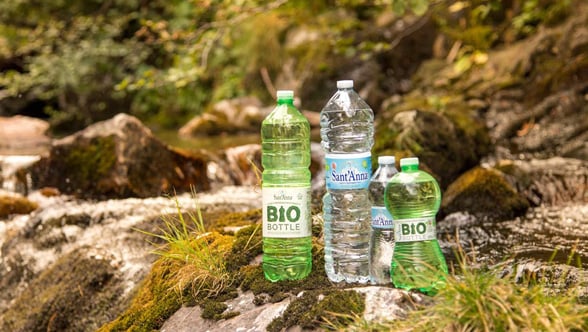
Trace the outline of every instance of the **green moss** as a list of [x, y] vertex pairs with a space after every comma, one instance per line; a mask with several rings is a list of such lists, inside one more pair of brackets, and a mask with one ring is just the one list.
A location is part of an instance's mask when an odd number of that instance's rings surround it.
[[[224, 301], [237, 296], [237, 286], [243, 291], [251, 291], [256, 295], [255, 303], [278, 302], [302, 292], [315, 291], [332, 292], [342, 285], [334, 286], [328, 279], [325, 272], [322, 245], [317, 238], [313, 238], [313, 269], [309, 276], [303, 280], [276, 282], [271, 282], [265, 279], [261, 265], [249, 265], [254, 258], [262, 254], [262, 235], [258, 220], [260, 216], [260, 210], [255, 210], [242, 214], [227, 214], [219, 218], [237, 223], [257, 223], [240, 229], [234, 236], [218, 234], [212, 238], [224, 240], [211, 240], [209, 247], [216, 251], [214, 243], [219, 241], [217, 254], [223, 255], [227, 270], [231, 276], [231, 284], [225, 286], [222, 292], [213, 294], [206, 292], [194, 293], [190, 285], [190, 280], [203, 280], [198, 271], [190, 268], [188, 263], [179, 260], [161, 259], [156, 262], [146, 282], [142, 285], [129, 309], [115, 321], [103, 327], [100, 331], [129, 331], [138, 330], [142, 331], [156, 329], [182, 305], [200, 305], [202, 309], [202, 317], [208, 319], [226, 319], [238, 315], [238, 312], [225, 312], [227, 307]], [[321, 228], [318, 224], [313, 226], [313, 234], [321, 234]], [[321, 307], [317, 307], [314, 315], [323, 315]], [[227, 239], [232, 239], [228, 246]], [[180, 290], [180, 284], [184, 285]]]
[[319, 293], [318, 291], [310, 291], [304, 293], [301, 297], [294, 299], [288, 306], [281, 316], [274, 319], [266, 328], [268, 332], [275, 332], [282, 331], [292, 326], [298, 325], [299, 322], [304, 314], [310, 310], [318, 301]]
[[179, 309], [182, 303], [182, 298], [178, 292], [170, 291], [175, 287], [169, 284], [169, 279], [179, 267], [177, 262], [165, 259], [159, 259], [153, 266], [146, 280], [139, 290], [128, 309], [114, 321], [101, 327], [98, 331], [150, 331], [158, 329], [173, 313]]
[[293, 326], [299, 326], [310, 329], [319, 328], [326, 324], [333, 324], [339, 326], [344, 326], [352, 322], [354, 316], [362, 315], [365, 308], [365, 296], [354, 291], [346, 290], [331, 290], [324, 292], [316, 290], [304, 292], [302, 296], [297, 298], [292, 301], [281, 316], [273, 320], [267, 327], [267, 331], [282, 331]]
[[0, 218], [5, 218], [12, 214], [27, 214], [38, 208], [38, 204], [29, 200], [26, 198], [18, 196], [0, 196]]
[[317, 322], [324, 323], [334, 324], [339, 326], [348, 324], [352, 321], [354, 316], [361, 316], [365, 309], [365, 295], [351, 290], [340, 291], [338, 290], [326, 294], [325, 298], [312, 307], [310, 311], [306, 312], [301, 318], [300, 326], [305, 327], [311, 327], [316, 326]]
[[94, 329], [103, 324], [121, 309], [111, 304], [117, 302], [122, 293], [122, 286], [116, 278], [116, 273], [109, 260], [92, 257], [89, 248], [83, 247], [61, 258], [34, 280], [14, 302], [9, 309], [0, 316], [0, 331], [77, 331]]
[[[233, 312], [224, 314], [220, 311], [221, 303], [238, 295], [232, 276], [227, 274], [220, 277], [215, 269], [207, 270], [188, 259], [176, 259], [174, 255], [178, 248], [171, 248], [168, 255], [164, 254], [161, 258], [156, 261], [145, 283], [141, 285], [130, 307], [114, 321], [102, 327], [99, 331], [148, 331], [159, 329], [164, 322], [183, 305], [203, 305], [203, 314], [215, 319], [220, 319], [238, 314]], [[233, 237], [212, 232], [191, 241], [201, 241], [200, 245], [195, 243], [185, 244], [208, 251], [203, 254], [194, 253], [197, 259], [207, 259], [227, 252], [233, 242]], [[202, 248], [202, 240], [207, 244]]]
[[82, 145], [74, 146], [71, 151], [63, 156], [64, 169], [76, 171], [68, 174], [72, 183], [76, 183], [76, 187], [82, 188], [86, 188], [90, 186], [95, 185], [98, 180], [108, 174], [115, 164], [116, 160], [116, 145], [113, 137], [96, 137]]
[[261, 222], [262, 214], [261, 209], [254, 209], [243, 212], [239, 212], [223, 213], [216, 217], [210, 216], [211, 224], [210, 226], [214, 229], [220, 229], [227, 226], [245, 226]]
[[223, 313], [228, 307], [225, 303], [217, 301], [211, 300], [204, 300], [201, 305], [202, 311], [201, 317], [207, 319], [212, 319], [219, 320]]
[[237, 271], [241, 268], [249, 264], [252, 260], [263, 252], [262, 245], [262, 233], [260, 225], [256, 224], [243, 228], [236, 233], [232, 247], [226, 256], [226, 266], [229, 271]]

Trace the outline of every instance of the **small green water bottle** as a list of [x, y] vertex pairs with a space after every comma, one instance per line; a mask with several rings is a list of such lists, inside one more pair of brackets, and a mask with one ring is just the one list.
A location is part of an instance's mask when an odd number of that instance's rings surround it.
[[262, 175], [262, 216], [263, 252], [262, 267], [266, 278], [271, 281], [304, 279], [310, 273], [312, 265], [311, 212], [310, 208], [311, 196], [310, 182], [311, 176], [309, 168], [311, 159], [310, 154], [310, 130], [309, 121], [293, 106], [293, 91], [280, 89], [277, 93], [277, 105], [262, 123], [261, 130], [262, 152], [262, 165], [264, 169]]
[[385, 203], [394, 220], [395, 247], [391, 265], [391, 279], [395, 287], [405, 289], [415, 289], [428, 294], [434, 294], [445, 285], [446, 276], [448, 272], [446, 262], [436, 237], [436, 223], [435, 218], [441, 202], [441, 191], [437, 182], [431, 175], [419, 169], [419, 158], [402, 158], [400, 162], [401, 172], [392, 177], [385, 190]]

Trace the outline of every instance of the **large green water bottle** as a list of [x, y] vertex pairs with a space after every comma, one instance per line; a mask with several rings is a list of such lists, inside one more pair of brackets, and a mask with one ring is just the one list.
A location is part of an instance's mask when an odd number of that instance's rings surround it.
[[302, 279], [310, 273], [312, 265], [311, 215], [310, 204], [311, 199], [310, 186], [311, 175], [309, 170], [310, 162], [310, 128], [308, 120], [293, 106], [293, 91], [280, 89], [277, 93], [277, 105], [262, 123], [261, 131], [263, 172], [262, 177], [263, 255], [262, 266], [266, 278], [271, 281]]
[[425, 293], [433, 294], [444, 286], [448, 269], [436, 237], [436, 223], [435, 218], [441, 202], [441, 192], [437, 181], [429, 174], [419, 169], [419, 158], [403, 158], [400, 162], [401, 172], [392, 177], [385, 190], [385, 203], [394, 220], [395, 247], [391, 265], [391, 279], [395, 287], [405, 289], [415, 289]]

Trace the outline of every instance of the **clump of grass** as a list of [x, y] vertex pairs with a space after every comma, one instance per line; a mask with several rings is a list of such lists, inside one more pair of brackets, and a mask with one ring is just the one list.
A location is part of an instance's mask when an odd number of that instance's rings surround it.
[[434, 299], [434, 304], [429, 306], [413, 304], [414, 310], [409, 313], [405, 319], [385, 322], [369, 322], [357, 317], [354, 324], [346, 329], [352, 331], [493, 331], [588, 331], [588, 305], [579, 302], [577, 287], [572, 287], [563, 293], [558, 293], [555, 297], [541, 281], [533, 277], [517, 283], [513, 274], [501, 278], [502, 266], [497, 266], [490, 268], [474, 268], [472, 260], [460, 249], [457, 255], [458, 272], [454, 271], [447, 279], [446, 286], [438, 292]]
[[194, 298], [214, 297], [222, 293], [232, 284], [233, 278], [227, 269], [224, 257], [226, 252], [230, 250], [232, 243], [232, 237], [215, 232], [209, 232], [205, 229], [201, 211], [196, 203], [196, 213], [190, 211], [183, 213], [177, 198], [174, 198], [175, 212], [162, 215], [163, 225], [157, 232], [139, 231], [163, 241], [163, 244], [159, 244], [154, 241], [149, 242], [155, 246], [153, 252], [165, 259], [182, 263], [181, 267], [174, 273], [171, 280], [180, 294], [184, 294], [188, 289]]

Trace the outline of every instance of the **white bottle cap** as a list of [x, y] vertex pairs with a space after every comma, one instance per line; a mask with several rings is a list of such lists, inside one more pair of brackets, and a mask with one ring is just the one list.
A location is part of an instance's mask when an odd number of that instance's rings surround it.
[[379, 156], [378, 159], [378, 164], [395, 164], [395, 157], [393, 156]]
[[419, 163], [419, 159], [417, 157], [413, 157], [411, 158], [402, 158], [400, 161], [400, 166], [417, 165], [418, 167]]
[[340, 89], [348, 89], [353, 88], [354, 84], [353, 80], [341, 80], [337, 81], [337, 88]]
[[293, 90], [278, 90], [277, 93], [277, 98], [279, 99], [288, 98], [292, 99], [294, 95], [294, 94]]

